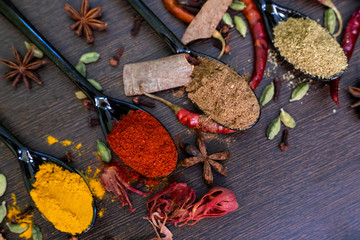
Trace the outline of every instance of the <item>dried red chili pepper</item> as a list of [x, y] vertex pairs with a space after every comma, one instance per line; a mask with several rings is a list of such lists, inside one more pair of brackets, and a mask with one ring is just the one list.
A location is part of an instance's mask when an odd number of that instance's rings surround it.
[[[357, 40], [360, 32], [360, 7], [354, 11], [354, 12], [352, 16], [347, 24], [346, 28], [341, 44], [341, 45], [346, 55], [347, 57], [349, 61], [351, 57]], [[331, 97], [336, 104], [339, 105], [338, 90], [339, 86], [339, 82], [341, 78], [338, 78], [330, 82], [330, 93]]]
[[236, 132], [236, 131], [226, 128], [221, 125], [220, 125], [213, 121], [203, 114], [196, 113], [189, 110], [183, 107], [173, 104], [170, 102], [164, 99], [148, 93], [143, 92], [143, 94], [149, 97], [160, 101], [167, 105], [170, 109], [171, 108], [176, 115], [177, 119], [183, 124], [193, 129], [195, 129], [206, 132], [217, 133], [232, 133]]
[[262, 79], [265, 70], [267, 59], [268, 46], [267, 37], [261, 15], [260, 14], [253, 0], [243, 0], [246, 6], [246, 8], [242, 11], [247, 20], [249, 24], [254, 43], [254, 53], [255, 57], [254, 68], [251, 81], [250, 82], [250, 87], [254, 90]]
[[171, 173], [175, 169], [177, 160], [177, 149], [171, 137], [161, 123], [148, 113], [140, 110], [132, 111], [117, 122], [115, 122], [113, 128], [106, 138], [111, 148], [119, 157], [122, 162], [134, 170], [147, 177], [155, 178], [165, 176]]
[[125, 179], [126, 178], [124, 173], [116, 166], [112, 166], [110, 167], [106, 167], [100, 177], [101, 179], [102, 184], [106, 191], [111, 192], [119, 199], [122, 204], [122, 206], [129, 205], [130, 210], [129, 208], [130, 213], [134, 212], [136, 210], [132, 208], [132, 205], [130, 201], [126, 192], [126, 189], [144, 196], [148, 194], [138, 190], [130, 186]]
[[194, 16], [192, 13], [190, 13], [184, 9], [183, 9], [181, 5], [178, 4], [176, 0], [163, 0], [163, 3], [166, 9], [175, 16], [179, 19], [188, 24], [193, 20]]

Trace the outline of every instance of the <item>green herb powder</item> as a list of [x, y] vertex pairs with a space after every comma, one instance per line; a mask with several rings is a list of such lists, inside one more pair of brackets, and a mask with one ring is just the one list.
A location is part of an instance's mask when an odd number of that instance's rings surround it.
[[289, 18], [287, 21], [281, 22], [274, 28], [274, 44], [282, 56], [297, 69], [307, 74], [325, 79], [341, 73], [347, 68], [348, 62], [344, 52], [338, 42], [329, 33], [329, 32], [315, 21], [308, 18]]

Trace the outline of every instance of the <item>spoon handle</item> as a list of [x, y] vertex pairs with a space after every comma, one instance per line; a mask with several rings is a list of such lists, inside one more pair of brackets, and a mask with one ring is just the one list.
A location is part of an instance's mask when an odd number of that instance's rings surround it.
[[0, 138], [12, 152], [13, 152], [15, 156], [21, 156], [22, 152], [24, 152], [28, 150], [28, 148], [24, 146], [21, 142], [16, 139], [14, 135], [12, 135], [1, 123], [0, 125]]
[[55, 63], [78, 87], [93, 101], [95, 97], [102, 96], [104, 95], [95, 89], [65, 58], [39, 33], [36, 29], [21, 13], [9, 0], [0, 0], [0, 12], [14, 25], [26, 36], [41, 50], [47, 55], [49, 59]]
[[176, 37], [172, 31], [168, 29], [166, 25], [140, 0], [127, 0], [127, 1], [144, 19], [160, 37], [164, 40], [174, 53], [188, 53], [190, 52], [184, 44]]

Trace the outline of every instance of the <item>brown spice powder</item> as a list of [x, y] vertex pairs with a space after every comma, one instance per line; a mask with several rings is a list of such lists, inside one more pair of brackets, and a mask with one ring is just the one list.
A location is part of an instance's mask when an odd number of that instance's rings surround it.
[[221, 63], [211, 59], [202, 57], [199, 57], [201, 61], [200, 65], [195, 66], [192, 75], [191, 74], [192, 81], [185, 86], [189, 99], [201, 109], [212, 119], [220, 124], [232, 129], [245, 130], [258, 120], [260, 112], [260, 107], [257, 99], [244, 77], [241, 76], [231, 68]]
[[296, 68], [307, 74], [321, 78], [330, 78], [345, 71], [348, 65], [348, 62], [344, 52], [338, 42], [329, 33], [329, 32], [315, 21], [308, 18], [289, 18], [287, 21], [281, 22], [274, 28], [274, 44], [282, 56]]

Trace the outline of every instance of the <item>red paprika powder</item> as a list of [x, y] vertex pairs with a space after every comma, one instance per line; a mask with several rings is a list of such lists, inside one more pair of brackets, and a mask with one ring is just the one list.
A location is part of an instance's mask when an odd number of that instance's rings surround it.
[[111, 148], [119, 157], [122, 162], [136, 171], [145, 176], [154, 178], [168, 175], [175, 169], [177, 160], [177, 150], [171, 137], [165, 128], [150, 114], [140, 110], [132, 111], [117, 122], [115, 122], [113, 128], [106, 138]]

